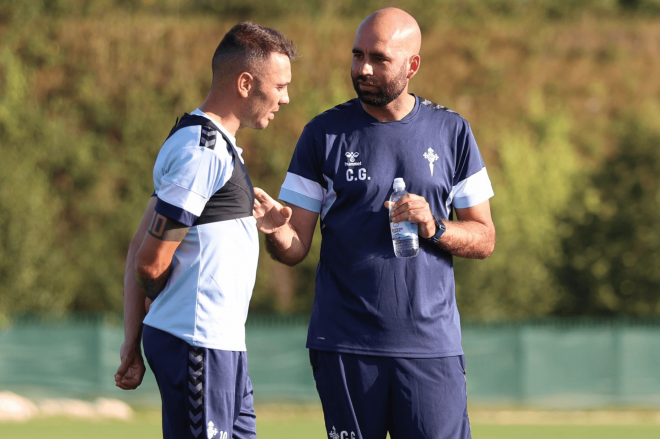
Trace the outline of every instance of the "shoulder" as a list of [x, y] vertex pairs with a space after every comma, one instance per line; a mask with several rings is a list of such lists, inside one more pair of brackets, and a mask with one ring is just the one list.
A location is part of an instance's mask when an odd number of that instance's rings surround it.
[[305, 128], [314, 129], [318, 129], [332, 127], [342, 123], [347, 120], [354, 118], [356, 109], [356, 99], [352, 99], [327, 110], [313, 118], [306, 126]]
[[183, 126], [170, 135], [163, 145], [161, 152], [165, 151], [169, 153], [188, 155], [205, 155], [216, 156], [220, 158], [226, 157], [229, 154], [226, 142], [221, 132], [211, 124], [204, 125], [198, 124], [194, 125]]
[[155, 164], [155, 169], [160, 169], [161, 173], [165, 174], [173, 172], [191, 172], [196, 173], [206, 168], [209, 172], [226, 167], [232, 162], [232, 156], [229, 152], [225, 141], [220, 133], [204, 126], [196, 125], [181, 128], [171, 135], [162, 146]]
[[420, 103], [420, 111], [430, 117], [441, 119], [446, 123], [454, 124], [458, 127], [464, 127], [469, 129], [470, 124], [466, 119], [456, 112], [442, 105], [433, 102], [425, 98], [419, 97]]

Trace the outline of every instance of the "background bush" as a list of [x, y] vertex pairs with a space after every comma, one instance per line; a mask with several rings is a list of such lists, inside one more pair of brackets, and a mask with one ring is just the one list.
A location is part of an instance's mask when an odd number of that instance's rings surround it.
[[[176, 117], [197, 107], [204, 100], [211, 80], [210, 57], [224, 33], [238, 21], [249, 19], [280, 29], [297, 43], [302, 56], [293, 66], [291, 101], [265, 131], [242, 130], [238, 135], [253, 182], [276, 196], [301, 129], [311, 117], [354, 96], [349, 77], [352, 41], [356, 27], [367, 14], [387, 4], [381, 1], [249, 0], [49, 0], [19, 2], [0, 0], [0, 289], [0, 314], [28, 311], [120, 311], [125, 253], [153, 189], [152, 166], [158, 151]], [[658, 264], [660, 237], [660, 157], [657, 149], [660, 139], [660, 33], [658, 0], [494, 0], [485, 2], [474, 0], [391, 1], [416, 16], [423, 30], [422, 67], [410, 91], [456, 110], [470, 121], [495, 187], [492, 209], [498, 232], [497, 252], [486, 261], [456, 260], [459, 305], [463, 316], [486, 319], [555, 315], [660, 315]], [[294, 270], [275, 263], [262, 251], [252, 312], [309, 312], [320, 240], [317, 233], [310, 256]]]

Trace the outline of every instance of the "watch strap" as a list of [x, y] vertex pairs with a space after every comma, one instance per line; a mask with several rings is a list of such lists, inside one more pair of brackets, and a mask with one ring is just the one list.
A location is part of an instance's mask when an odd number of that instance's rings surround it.
[[446, 230], [446, 227], [443, 221], [434, 215], [433, 216], [436, 226], [437, 231], [436, 232], [432, 237], [426, 239], [429, 241], [434, 244], [437, 244], [442, 236]]

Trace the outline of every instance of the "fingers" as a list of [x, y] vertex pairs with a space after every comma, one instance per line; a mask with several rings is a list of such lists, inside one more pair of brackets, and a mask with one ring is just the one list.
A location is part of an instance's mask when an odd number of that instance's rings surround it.
[[412, 223], [420, 223], [429, 221], [432, 216], [429, 205], [423, 197], [413, 194], [407, 194], [395, 203], [387, 201], [383, 204], [386, 208], [391, 209], [390, 214], [392, 222], [408, 221]]
[[127, 373], [128, 370], [131, 363], [126, 359], [121, 362], [121, 363], [115, 375], [116, 382], [118, 380]]
[[260, 188], [254, 186], [255, 202], [266, 203], [273, 201], [274, 201], [270, 195]]
[[275, 207], [279, 210], [281, 210], [282, 206], [279, 202], [274, 199], [266, 192], [259, 188], [255, 187], [254, 192], [255, 196], [254, 209], [257, 210], [257, 208], [265, 208], [265, 210], [269, 210], [270, 208]]
[[138, 363], [130, 363], [130, 360], [123, 360], [115, 376], [115, 386], [125, 390], [131, 390], [136, 388], [141, 384], [145, 370], [143, 365]]
[[141, 384], [143, 375], [140, 371], [135, 370], [129, 375], [123, 378], [119, 381], [116, 381], [116, 386], [124, 390], [133, 390], [137, 388]]
[[289, 221], [292, 216], [293, 211], [292, 210], [290, 207], [283, 207], [280, 211], [280, 212], [285, 219], [285, 220]]

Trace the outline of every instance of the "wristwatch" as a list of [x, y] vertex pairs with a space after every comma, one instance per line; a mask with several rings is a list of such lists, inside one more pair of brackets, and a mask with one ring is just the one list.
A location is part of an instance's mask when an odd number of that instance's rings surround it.
[[434, 215], [433, 216], [436, 227], [436, 233], [431, 237], [426, 239], [431, 242], [431, 243], [436, 244], [438, 243], [441, 237], [446, 230], [446, 226], [444, 225], [443, 221]]

